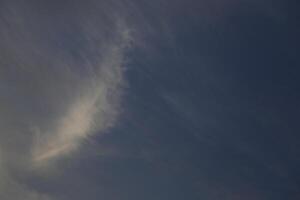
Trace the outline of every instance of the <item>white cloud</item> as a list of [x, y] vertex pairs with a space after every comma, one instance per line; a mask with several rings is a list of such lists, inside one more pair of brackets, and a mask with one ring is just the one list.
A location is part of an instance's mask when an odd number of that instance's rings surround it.
[[0, 18], [0, 172], [0, 200], [51, 200], [50, 196], [39, 192], [14, 176], [15, 172], [25, 177], [38, 176], [42, 172], [51, 176], [50, 168], [58, 162], [71, 155], [75, 158], [80, 148], [84, 148], [84, 141], [94, 134], [101, 134], [109, 128], [114, 126], [120, 113], [121, 99], [125, 83], [124, 70], [127, 49], [130, 47], [132, 40], [129, 26], [124, 18], [118, 15], [114, 8], [104, 3], [99, 12], [90, 12], [76, 13], [74, 19], [66, 13], [66, 19], [58, 18], [54, 24], [44, 19], [35, 18], [34, 12], [24, 10], [17, 6], [9, 7]]
[[96, 63], [99, 66], [94, 66], [95, 71], [93, 73], [80, 89], [67, 105], [65, 111], [58, 116], [55, 125], [44, 133], [38, 132], [35, 145], [33, 151], [33, 161], [38, 163], [42, 162], [46, 162], [52, 158], [55, 158], [66, 155], [74, 151], [79, 147], [81, 142], [88, 138], [90, 134], [104, 130], [112, 126], [118, 116], [121, 92], [123, 81], [123, 65], [124, 49], [127, 45], [129, 41], [127, 34], [121, 35], [122, 39], [121, 44], [110, 44], [101, 60]]

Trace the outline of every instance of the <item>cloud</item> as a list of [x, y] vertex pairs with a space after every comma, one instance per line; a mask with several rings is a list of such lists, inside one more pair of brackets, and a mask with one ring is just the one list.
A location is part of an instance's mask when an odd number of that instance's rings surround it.
[[[38, 183], [48, 182], [47, 178], [54, 176], [52, 171], [55, 166], [61, 167], [69, 158], [75, 160], [85, 146], [86, 142], [95, 136], [103, 134], [117, 123], [120, 115], [122, 103], [122, 95], [126, 86], [125, 68], [128, 50], [138, 45], [141, 51], [147, 49], [145, 54], [151, 54], [151, 43], [165, 43], [168, 37], [173, 38], [173, 29], [195, 17], [198, 23], [206, 20], [210, 23], [220, 22], [241, 6], [258, 4], [263, 13], [265, 6], [248, 0], [230, 0], [226, 1], [218, 0], [157, 1], [113, 0], [109, 1], [89, 0], [28, 0], [24, 1], [2, 0], [0, 4], [0, 200], [37, 200], [60, 199], [54, 194], [49, 194], [45, 191], [39, 191], [34, 185], [32, 179], [39, 179]], [[181, 113], [182, 109], [176, 100], [169, 102], [172, 107]], [[268, 7], [270, 1], [262, 3]], [[62, 177], [58, 182], [65, 182]], [[185, 113], [187, 118], [191, 113]]]
[[127, 33], [121, 33], [122, 40], [120, 44], [112, 44], [105, 50], [105, 54], [100, 61], [96, 61], [97, 66], [93, 67], [94, 70], [88, 78], [89, 78], [70, 100], [65, 109], [57, 119], [54, 126], [47, 130], [44, 130], [48, 133], [42, 133], [40, 129], [37, 129], [36, 136], [37, 136], [33, 151], [33, 158], [34, 162], [44, 162], [53, 158], [65, 155], [73, 151], [80, 146], [80, 143], [86, 139], [92, 134], [96, 132], [100, 132], [112, 126], [115, 122], [119, 111], [118, 109], [120, 102], [121, 91], [123, 83], [123, 75], [124, 49], [129, 41]]
[[[124, 69], [126, 62], [126, 52], [132, 46], [131, 27], [128, 22], [117, 9], [117, 5], [101, 2], [88, 1], [86, 6], [76, 1], [77, 7], [63, 4], [65, 11], [52, 10], [54, 5], [42, 5], [32, 1], [27, 4], [16, 4], [12, 1], [6, 4], [6, 9], [1, 8], [0, 21], [0, 138], [0, 199], [7, 200], [17, 200], [21, 199], [30, 200], [45, 200], [52, 199], [50, 194], [45, 194], [33, 188], [27, 178], [36, 176], [41, 171], [49, 175], [50, 168], [71, 155], [75, 157], [80, 148], [84, 148], [84, 143], [96, 134], [100, 135], [116, 124], [120, 113], [123, 90], [126, 85], [124, 74]], [[40, 9], [48, 9], [49, 15], [40, 14]]]

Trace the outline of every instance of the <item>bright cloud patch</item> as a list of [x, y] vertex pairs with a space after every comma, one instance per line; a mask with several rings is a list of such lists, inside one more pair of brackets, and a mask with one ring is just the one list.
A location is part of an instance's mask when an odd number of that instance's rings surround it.
[[[57, 10], [50, 10], [55, 8], [55, 2], [48, 6], [37, 2], [33, 3], [23, 3], [14, 4], [14, 0], [9, 2], [0, 8], [0, 121], [0, 198], [5, 200], [16, 199], [34, 200], [39, 199], [50, 199], [50, 197], [32, 189], [30, 185], [24, 184], [17, 175], [21, 174], [27, 177], [32, 177], [39, 173], [41, 169], [48, 175], [48, 166], [70, 155], [77, 155], [79, 148], [84, 148], [83, 143], [95, 134], [100, 134], [116, 124], [120, 113], [121, 99], [125, 82], [124, 69], [126, 58], [126, 52], [131, 45], [130, 23], [122, 15], [117, 5], [103, 2], [89, 1], [81, 5], [79, 2], [62, 4], [64, 8]], [[48, 9], [49, 13], [39, 12]]]
[[92, 134], [98, 132], [98, 133], [112, 126], [118, 116], [121, 92], [123, 83], [123, 76], [124, 52], [130, 41], [127, 29], [120, 31], [119, 41], [108, 45], [104, 50], [101, 61], [96, 59], [96, 66], [92, 66], [93, 72], [87, 76], [79, 91], [75, 91], [74, 95], [66, 106], [63, 113], [60, 114], [52, 127], [44, 133], [39, 129], [36, 133], [35, 145], [33, 147], [33, 161], [37, 163], [41, 162], [45, 162], [54, 158], [58, 158], [74, 151], [80, 146], [81, 142], [88, 138]]

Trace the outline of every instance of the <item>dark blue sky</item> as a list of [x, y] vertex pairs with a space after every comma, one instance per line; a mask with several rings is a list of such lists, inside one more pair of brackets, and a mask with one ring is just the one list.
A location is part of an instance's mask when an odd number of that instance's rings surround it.
[[[49, 200], [103, 199], [108, 200], [163, 200], [167, 199], [210, 200], [280, 200], [284, 199], [295, 200], [300, 198], [300, 142], [298, 117], [300, 112], [299, 43], [298, 7], [293, 1], [273, 0], [258, 1], [238, 0], [195, 0], [181, 1], [157, 0], [149, 2], [143, 1], [40, 1], [0, 1], [0, 62], [0, 117], [4, 121], [0, 123], [0, 179], [0, 197], [4, 200]], [[41, 142], [42, 146], [35, 142], [37, 136]]]

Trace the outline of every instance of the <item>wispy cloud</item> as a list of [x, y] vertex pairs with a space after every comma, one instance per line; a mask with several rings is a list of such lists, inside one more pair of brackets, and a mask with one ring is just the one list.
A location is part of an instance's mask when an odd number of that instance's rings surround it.
[[0, 115], [0, 199], [7, 200], [15, 199], [34, 200], [48, 200], [51, 196], [42, 194], [29, 186], [20, 182], [13, 174], [18, 174], [30, 176], [43, 170], [43, 172], [65, 157], [79, 153], [78, 149], [94, 134], [100, 134], [116, 124], [120, 113], [122, 93], [125, 85], [124, 68], [126, 61], [126, 52], [132, 45], [131, 29], [129, 24], [114, 4], [96, 3], [94, 9], [92, 5], [85, 11], [74, 14], [77, 8], [68, 9], [51, 19], [47, 15], [42, 19], [34, 18], [37, 11], [31, 4], [21, 5], [15, 5], [11, 3], [0, 15], [0, 38], [1, 42], [0, 47]]
[[128, 36], [127, 30], [117, 30], [121, 31], [120, 36], [121, 41], [112, 43], [105, 49], [105, 53], [101, 56], [102, 60], [96, 60], [95, 66], [92, 67], [93, 71], [84, 84], [74, 96], [66, 106], [66, 108], [57, 119], [54, 126], [49, 128], [51, 130], [44, 130], [48, 133], [42, 133], [40, 129], [37, 129], [36, 140], [33, 151], [33, 162], [45, 162], [54, 158], [66, 155], [74, 151], [79, 147], [81, 142], [88, 138], [92, 134], [96, 132], [100, 133], [102, 131], [112, 126], [116, 120], [119, 111], [118, 109], [120, 102], [121, 91], [123, 84], [123, 79], [124, 49], [128, 47], [130, 40]]
[[[152, 42], [164, 42], [165, 38], [173, 34], [170, 26], [179, 19], [188, 18], [192, 15], [196, 15], [213, 23], [232, 12], [240, 5], [240, 1], [236, 0], [223, 1], [219, 0], [157, 1], [148, 1], [112, 0], [108, 1], [94, 0], [74, 0], [70, 1], [56, 0], [47, 1], [33, 0], [20, 1], [8, 0], [1, 0], [0, 5], [0, 200], [49, 200], [51, 195], [33, 189], [27, 181], [22, 182], [22, 178], [33, 177], [42, 173], [50, 174], [53, 166], [60, 166], [61, 162], [70, 158], [76, 159], [76, 155], [80, 155], [80, 149], [85, 148], [84, 143], [96, 134], [101, 135], [117, 123], [121, 112], [122, 96], [126, 82], [124, 67], [126, 63], [126, 51], [132, 47], [132, 42], [142, 50], [151, 49]], [[176, 102], [170, 102], [174, 108], [181, 112]], [[251, 1], [245, 0], [246, 4]]]

